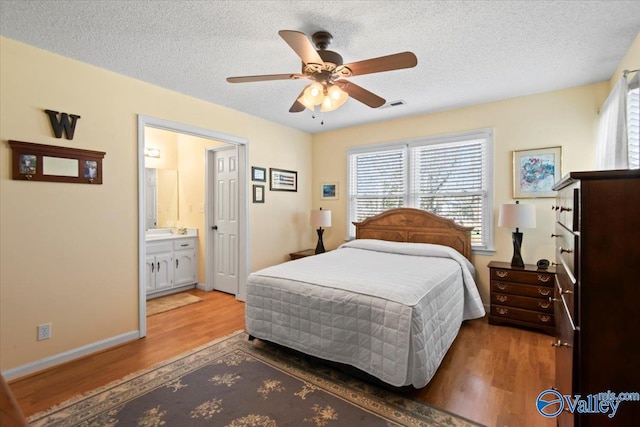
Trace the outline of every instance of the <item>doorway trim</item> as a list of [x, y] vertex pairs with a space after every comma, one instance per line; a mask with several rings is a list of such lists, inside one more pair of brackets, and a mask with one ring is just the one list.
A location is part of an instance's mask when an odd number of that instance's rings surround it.
[[[238, 149], [239, 179], [238, 191], [239, 205], [239, 278], [237, 299], [244, 300], [246, 293], [246, 279], [250, 271], [249, 238], [249, 201], [247, 195], [247, 185], [249, 181], [248, 152], [248, 139], [216, 131], [149, 116], [138, 114], [138, 242], [139, 248], [138, 255], [139, 277], [138, 281], [139, 311], [139, 338], [146, 336], [146, 292], [144, 278], [146, 249], [144, 207], [145, 180], [144, 175], [145, 168], [144, 153], [145, 142], [144, 129], [148, 127], [210, 139], [229, 144], [236, 145]], [[207, 234], [212, 220], [207, 208], [205, 222], [205, 235]], [[207, 200], [209, 196], [208, 182], [205, 186], [205, 205], [208, 205]], [[208, 171], [205, 171], [205, 177], [208, 177]], [[208, 273], [205, 266], [205, 278]]]

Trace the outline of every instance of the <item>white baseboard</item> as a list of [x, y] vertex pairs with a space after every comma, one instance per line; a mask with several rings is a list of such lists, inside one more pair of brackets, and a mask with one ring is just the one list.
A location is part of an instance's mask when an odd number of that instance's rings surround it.
[[27, 375], [83, 356], [137, 339], [140, 337], [139, 331], [135, 330], [81, 347], [61, 353], [20, 366], [3, 371], [2, 374], [7, 381]]

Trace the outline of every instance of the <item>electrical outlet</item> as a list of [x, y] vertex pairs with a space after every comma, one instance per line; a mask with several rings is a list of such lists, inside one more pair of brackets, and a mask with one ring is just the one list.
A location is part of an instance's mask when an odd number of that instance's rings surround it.
[[52, 327], [51, 323], [48, 323], [44, 324], [38, 325], [37, 329], [38, 335], [38, 341], [43, 340], [49, 339], [51, 338], [52, 330], [51, 332]]

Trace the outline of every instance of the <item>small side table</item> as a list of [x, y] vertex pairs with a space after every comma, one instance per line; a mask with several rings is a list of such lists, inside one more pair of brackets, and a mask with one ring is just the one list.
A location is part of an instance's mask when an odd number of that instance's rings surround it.
[[292, 253], [289, 254], [291, 260], [295, 260], [297, 259], [316, 255], [315, 253], [315, 249], [308, 249], [304, 250]]
[[554, 266], [546, 270], [538, 269], [536, 265], [527, 264], [524, 268], [512, 267], [510, 263], [491, 261], [488, 266], [490, 270], [490, 309], [489, 324], [509, 324], [540, 329], [551, 335], [555, 335], [554, 306], [551, 299], [554, 295], [554, 287], [556, 270]]

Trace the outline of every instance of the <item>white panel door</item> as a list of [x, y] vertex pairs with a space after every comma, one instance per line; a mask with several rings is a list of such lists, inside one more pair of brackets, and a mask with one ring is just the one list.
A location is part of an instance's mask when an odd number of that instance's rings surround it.
[[218, 150], [214, 152], [215, 181], [214, 190], [213, 228], [214, 250], [212, 255], [214, 259], [214, 289], [236, 295], [238, 291], [238, 207], [238, 156], [236, 147], [223, 150]]

